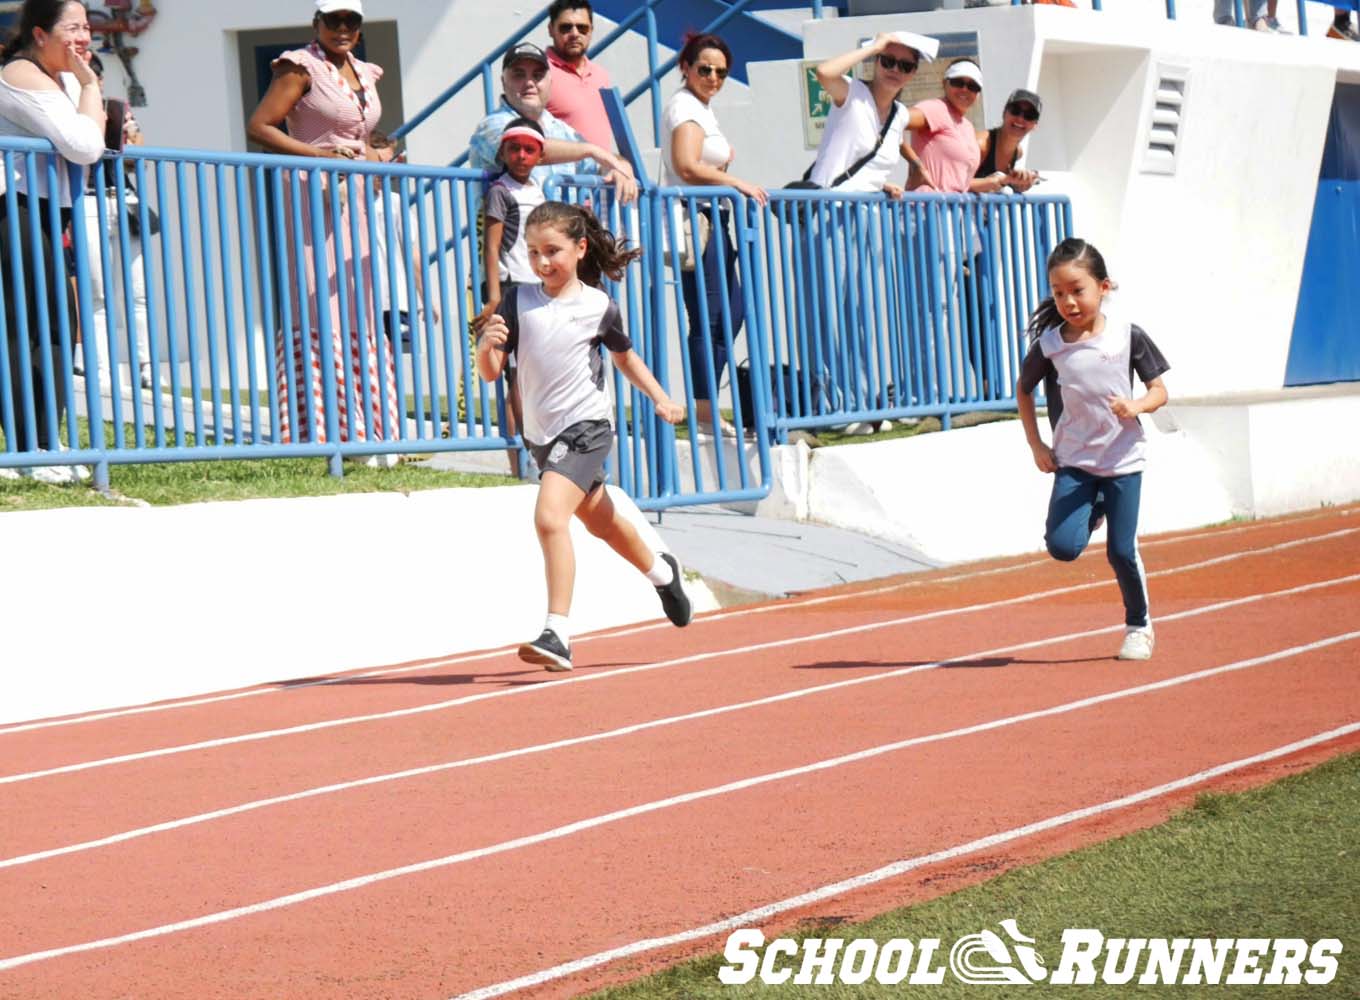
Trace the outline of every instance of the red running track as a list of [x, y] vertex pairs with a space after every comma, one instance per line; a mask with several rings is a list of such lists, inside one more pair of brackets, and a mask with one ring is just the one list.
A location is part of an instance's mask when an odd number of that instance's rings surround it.
[[1111, 659], [1121, 637], [1118, 591], [1099, 551], [1066, 566], [1034, 556], [890, 580], [703, 616], [683, 631], [656, 623], [578, 639], [578, 671], [564, 678], [528, 668], [506, 650], [0, 729], [0, 998], [128, 997], [446, 998], [466, 994], [574, 995], [719, 946], [733, 926], [785, 928], [814, 915], [862, 916], [949, 891], [1011, 867], [1158, 822], [1208, 787], [1249, 787], [1360, 746], [1360, 507], [1317, 514], [1144, 540], [1158, 640], [1155, 659], [1142, 665]]

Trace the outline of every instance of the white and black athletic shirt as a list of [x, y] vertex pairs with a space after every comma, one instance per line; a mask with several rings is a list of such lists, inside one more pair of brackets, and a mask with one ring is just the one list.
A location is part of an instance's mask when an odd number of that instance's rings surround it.
[[487, 219], [502, 222], [504, 226], [500, 247], [487, 247], [487, 252], [499, 254], [499, 279], [532, 284], [539, 280], [530, 263], [525, 238], [524, 225], [530, 212], [546, 200], [542, 188], [532, 180], [522, 185], [507, 173], [497, 178], [488, 188], [484, 208]]
[[510, 327], [506, 348], [515, 355], [523, 409], [525, 438], [538, 445], [546, 445], [571, 425], [586, 420], [612, 420], [611, 399], [603, 351], [626, 352], [633, 346], [623, 327], [619, 309], [604, 291], [583, 284], [575, 295], [552, 298], [538, 285], [519, 285], [508, 290], [497, 311]]
[[1148, 335], [1136, 324], [1108, 319], [1101, 333], [1088, 339], [1070, 343], [1061, 337], [1061, 324], [1044, 331], [1028, 350], [1020, 371], [1020, 389], [1030, 394], [1042, 380], [1045, 385], [1049, 417], [1053, 430], [1053, 450], [1058, 464], [1108, 478], [1142, 470], [1145, 458], [1145, 436], [1139, 419], [1121, 419], [1112, 412], [1109, 397], [1131, 398], [1135, 372], [1145, 385], [1169, 370], [1169, 364]]

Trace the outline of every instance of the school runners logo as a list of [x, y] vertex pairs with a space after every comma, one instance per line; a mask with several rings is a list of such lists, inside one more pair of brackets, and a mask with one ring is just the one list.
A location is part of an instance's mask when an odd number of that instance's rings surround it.
[[786, 937], [767, 942], [761, 930], [746, 927], [729, 934], [717, 978], [726, 985], [744, 985], [758, 977], [763, 984], [826, 985], [838, 983], [857, 985], [872, 980], [883, 985], [941, 985], [949, 974], [964, 984], [1025, 986], [1045, 982], [1054, 985], [1128, 984], [1149, 985], [1324, 985], [1336, 978], [1343, 942], [1332, 937], [1311, 943], [1299, 938], [1107, 938], [1100, 930], [1085, 928], [1063, 930], [1060, 958], [1050, 973], [1032, 938], [1021, 932], [1014, 918], [1000, 921], [1001, 933], [988, 929], [959, 938], [949, 951], [947, 965], [940, 959], [941, 939], [893, 939], [880, 943], [872, 939], [806, 938], [801, 943]]
[[[998, 983], [1014, 985], [1028, 985], [1046, 980], [1047, 972], [1043, 960], [1034, 947], [1035, 941], [1019, 932], [1015, 919], [1002, 920], [1000, 926], [1015, 944], [1013, 963], [1011, 951], [1001, 937], [990, 929], [958, 939], [950, 952], [950, 968], [954, 976], [962, 982], [975, 985]], [[981, 953], [982, 962], [976, 958]]]

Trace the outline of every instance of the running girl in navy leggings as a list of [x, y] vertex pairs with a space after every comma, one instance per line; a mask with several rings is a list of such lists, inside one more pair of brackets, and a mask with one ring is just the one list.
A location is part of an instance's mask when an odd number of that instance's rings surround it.
[[[1125, 634], [1118, 655], [1121, 660], [1149, 660], [1154, 640], [1149, 612], [1145, 572], [1137, 548], [1137, 528], [1146, 439], [1138, 415], [1158, 410], [1169, 399], [1161, 377], [1170, 366], [1143, 329], [1125, 320], [1106, 317], [1102, 309], [1106, 295], [1114, 289], [1101, 253], [1085, 241], [1073, 238], [1062, 241], [1047, 260], [1051, 292], [1029, 320], [1030, 347], [1023, 362], [1017, 388], [1018, 409], [1037, 467], [1055, 476], [1046, 525], [1046, 548], [1056, 560], [1076, 560], [1103, 518], [1108, 520], [1107, 555], [1119, 583], [1125, 608]], [[1032, 392], [1043, 381], [1054, 444], [1044, 444], [1039, 431]], [[1135, 371], [1147, 390], [1141, 397], [1133, 398], [1133, 376]]]

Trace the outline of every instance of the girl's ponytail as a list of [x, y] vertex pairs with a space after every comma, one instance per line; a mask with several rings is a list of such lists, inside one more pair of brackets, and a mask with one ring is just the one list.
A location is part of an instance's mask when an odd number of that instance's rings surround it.
[[560, 202], [548, 201], [534, 208], [525, 223], [526, 227], [537, 225], [552, 225], [573, 241], [586, 240], [586, 254], [577, 265], [577, 276], [583, 283], [599, 287], [604, 276], [616, 281], [621, 280], [625, 267], [643, 254], [641, 248], [629, 248], [626, 240], [618, 239], [605, 228], [592, 213], [582, 207]]
[[[1079, 238], [1070, 237], [1057, 245], [1047, 258], [1046, 269], [1049, 274], [1060, 265], [1074, 263], [1086, 270], [1097, 282], [1107, 281], [1109, 277], [1104, 258], [1094, 246]], [[1059, 323], [1062, 318], [1052, 295], [1042, 300], [1029, 319], [1026, 329], [1028, 340], [1031, 345], [1048, 329]]]

